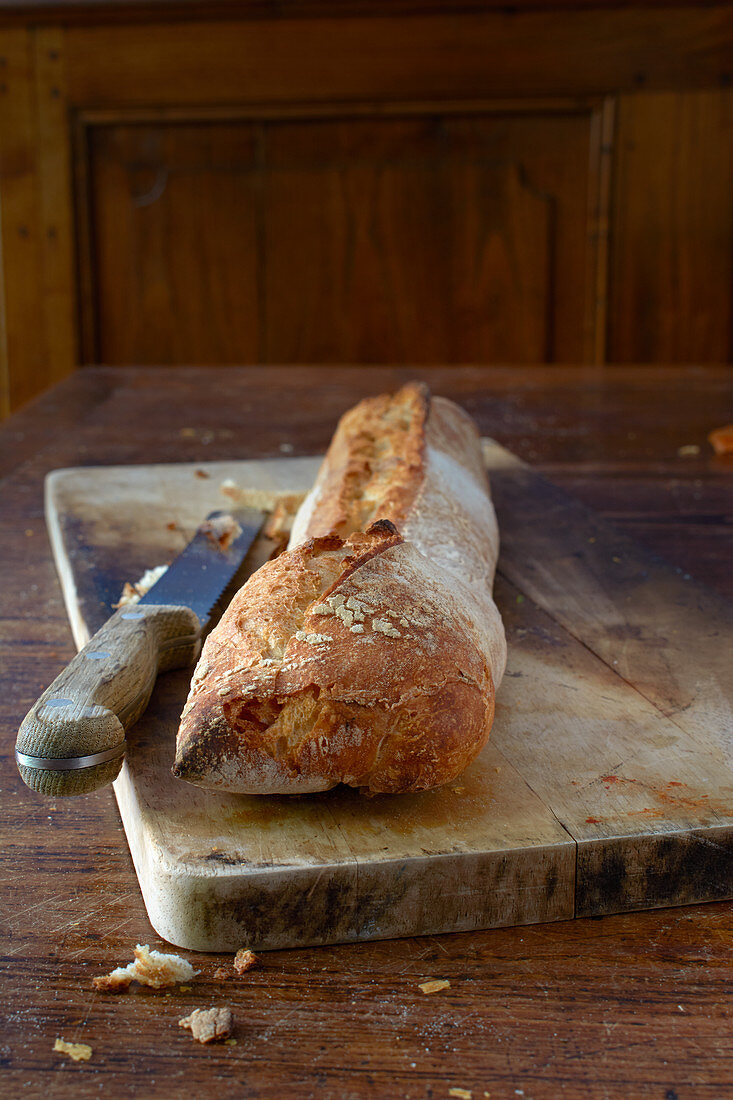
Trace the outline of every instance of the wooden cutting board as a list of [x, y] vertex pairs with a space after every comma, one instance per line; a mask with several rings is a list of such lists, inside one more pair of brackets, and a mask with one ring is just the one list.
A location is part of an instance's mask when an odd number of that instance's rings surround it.
[[[231, 951], [245, 944], [260, 949], [382, 938], [547, 921], [732, 897], [733, 889], [733, 607], [677, 570], [650, 555], [489, 440], [484, 446], [503, 540], [495, 594], [508, 632], [509, 659], [489, 746], [458, 780], [443, 789], [420, 794], [367, 798], [345, 787], [319, 795], [262, 798], [207, 792], [175, 780], [170, 773], [176, 729], [190, 672], [161, 676], [148, 711], [129, 736], [130, 750], [115, 791], [150, 920], [161, 937], [189, 950]], [[47, 480], [47, 521], [77, 646], [102, 624], [125, 583], [177, 554], [208, 510], [227, 504], [219, 486], [228, 478], [247, 489], [250, 502], [271, 506], [281, 493], [306, 491], [320, 462], [315, 458], [203, 464], [68, 469], [54, 472]], [[257, 544], [245, 569], [264, 561], [265, 546]]]

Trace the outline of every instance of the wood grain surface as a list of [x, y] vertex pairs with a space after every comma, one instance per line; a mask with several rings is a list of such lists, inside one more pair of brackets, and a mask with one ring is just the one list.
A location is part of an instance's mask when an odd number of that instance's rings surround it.
[[733, 357], [731, 163], [733, 12], [730, 4], [693, 0], [520, 0], [516, 3], [433, 0], [208, 0], [90, 0], [17, 3], [0, 1], [0, 417], [85, 363], [395, 362], [723, 362]]
[[681, 95], [678, 91], [619, 97], [613, 219], [614, 224], [608, 357], [611, 362], [660, 361], [729, 361], [733, 356], [733, 322], [729, 307], [729, 288], [733, 271], [733, 205], [728, 201], [733, 189], [733, 96], [727, 90], [713, 89]]
[[597, 264], [596, 190], [587, 176], [599, 173], [601, 146], [590, 139], [598, 108], [569, 99], [564, 103], [482, 104], [405, 104], [363, 119], [359, 107], [331, 107], [298, 105], [295, 118], [242, 109], [240, 118], [172, 122], [152, 116], [148, 123], [89, 125], [87, 190], [92, 248], [88, 277], [97, 289], [90, 322], [97, 336], [87, 354], [108, 364], [237, 362], [250, 357], [262, 363], [357, 362], [583, 362], [587, 341], [604, 340], [591, 295]]
[[[136, 941], [160, 946], [148, 925], [111, 792], [99, 792], [73, 804], [36, 799], [23, 787], [10, 755], [17, 725], [39, 692], [75, 651], [43, 524], [42, 477], [52, 468], [82, 464], [246, 459], [266, 455], [315, 453], [327, 444], [334, 418], [362, 395], [395, 386], [413, 373], [405, 370], [98, 370], [80, 372], [11, 420], [0, 433], [2, 589], [0, 721], [3, 729], [0, 985], [5, 1019], [0, 1044], [0, 1088], [8, 1095], [77, 1097], [215, 1095], [282, 1097], [447, 1097], [453, 1087], [494, 1098], [720, 1100], [733, 1090], [733, 1052], [730, 1035], [733, 917], [728, 903], [438, 937], [268, 953], [263, 968], [223, 983], [212, 976], [227, 959], [190, 955], [202, 972], [187, 993], [144, 990], [114, 998], [94, 993], [90, 978], [130, 959]], [[620, 368], [609, 374], [578, 368], [468, 369], [418, 372], [438, 391], [461, 401], [492, 436], [658, 553], [731, 599], [731, 459], [715, 458], [705, 440], [709, 429], [733, 420], [733, 394], [726, 370]], [[177, 1024], [192, 1008], [228, 1002], [235, 1012], [237, 1046], [198, 1047]], [[57, 1037], [91, 1044], [91, 1060], [77, 1064], [51, 1050]], [[425, 996], [417, 986], [431, 977], [451, 981], [446, 990]]]
[[[0, 18], [7, 23], [39, 19], [49, 23], [82, 21], [107, 22], [153, 19], [172, 22], [200, 18], [219, 18], [229, 16], [253, 18], [272, 15], [271, 0], [0, 0]], [[331, 14], [362, 15], [397, 15], [454, 12], [456, 5], [450, 0], [331, 0], [279, 0], [277, 11], [281, 15], [312, 17]], [[505, 0], [461, 0], [460, 11], [483, 11], [495, 9], [502, 11], [520, 12], [524, 10], [569, 10], [587, 7], [587, 0], [514, 0], [511, 9], [507, 9]], [[691, 0], [595, 0], [594, 7], [602, 11], [606, 9], [631, 8], [641, 11], [658, 8], [691, 7]]]

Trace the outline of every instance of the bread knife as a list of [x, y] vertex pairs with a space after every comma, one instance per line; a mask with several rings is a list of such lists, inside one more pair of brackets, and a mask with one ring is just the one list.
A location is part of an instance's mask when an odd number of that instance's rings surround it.
[[199, 656], [202, 634], [222, 593], [241, 565], [265, 521], [266, 513], [252, 509], [240, 509], [231, 513], [213, 512], [201, 526], [191, 541], [140, 600], [120, 607], [71, 661], [30, 710], [20, 726], [15, 749], [16, 760], [22, 779], [31, 790], [56, 797], [87, 793], [113, 781], [121, 769], [126, 746], [126, 731], [140, 718], [148, 705], [158, 673], [189, 665]]

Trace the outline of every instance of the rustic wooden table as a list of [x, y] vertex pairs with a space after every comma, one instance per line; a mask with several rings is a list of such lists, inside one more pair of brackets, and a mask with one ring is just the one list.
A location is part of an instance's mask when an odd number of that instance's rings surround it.
[[[733, 966], [733, 914], [728, 903], [521, 928], [267, 954], [264, 967], [224, 986], [211, 977], [222, 957], [190, 956], [202, 972], [189, 993], [139, 990], [116, 998], [95, 993], [90, 979], [129, 959], [136, 941], [163, 947], [147, 921], [111, 790], [68, 802], [42, 800], [23, 787], [12, 760], [15, 731], [25, 711], [74, 651], [44, 526], [42, 488], [44, 474], [60, 465], [192, 461], [313, 453], [325, 448], [338, 414], [366, 393], [383, 391], [416, 374], [469, 409], [482, 429], [636, 537], [728, 598], [733, 597], [733, 458], [715, 457], [705, 437], [710, 429], [733, 421], [733, 372], [724, 368], [515, 368], [452, 369], [85, 369], [6, 422], [0, 433], [0, 498], [2, 562], [2, 842], [0, 1094], [7, 1096], [150, 1096], [355, 1097], [594, 1098], [720, 1098], [733, 1095], [733, 1044], [730, 1025]], [[193, 1008], [229, 1002], [236, 1016], [236, 1045], [200, 1047], [176, 1023]], [[91, 1059], [78, 1063], [52, 1050], [56, 1037], [91, 1045]], [[426, 978], [448, 978], [450, 989], [426, 996], [417, 988]]]

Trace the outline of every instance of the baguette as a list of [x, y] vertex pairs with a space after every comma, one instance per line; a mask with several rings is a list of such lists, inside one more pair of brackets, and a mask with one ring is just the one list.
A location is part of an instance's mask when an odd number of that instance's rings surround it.
[[425, 790], [454, 779], [485, 745], [493, 718], [495, 694], [507, 659], [503, 627], [491, 595], [498, 548], [498, 533], [475, 427], [467, 414], [446, 399], [431, 398], [426, 388], [412, 383], [397, 393], [363, 401], [342, 418], [314, 486], [296, 516], [288, 549], [249, 578], [205, 643], [179, 727], [174, 775], [202, 786], [243, 793], [301, 793], [327, 790], [341, 782], [375, 793]]

